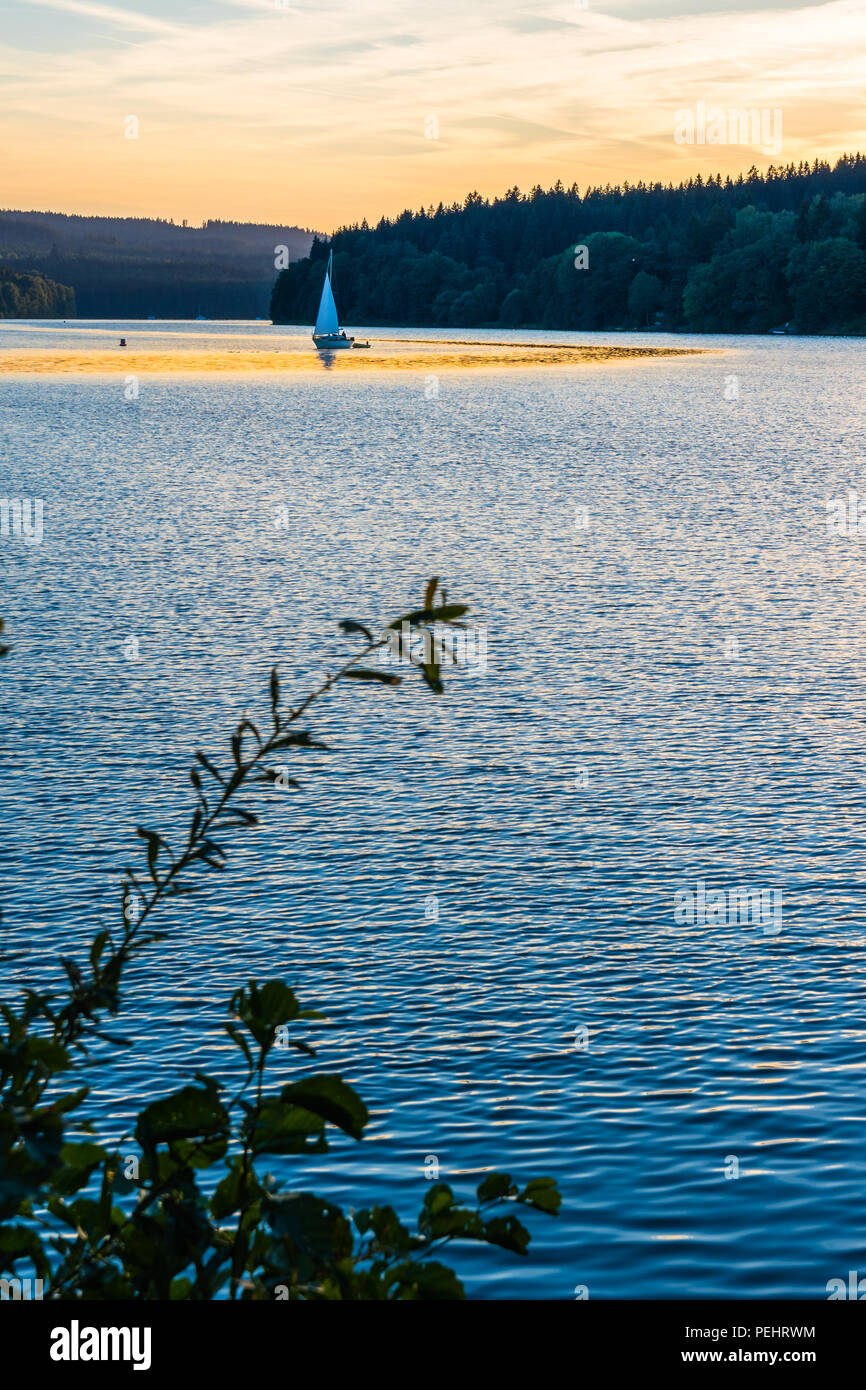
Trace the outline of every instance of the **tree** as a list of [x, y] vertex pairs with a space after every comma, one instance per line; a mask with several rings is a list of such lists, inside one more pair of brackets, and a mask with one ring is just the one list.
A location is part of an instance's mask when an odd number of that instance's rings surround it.
[[632, 281], [628, 292], [628, 309], [633, 318], [643, 325], [649, 325], [651, 316], [661, 303], [664, 288], [660, 279], [656, 276], [640, 270]]
[[841, 236], [796, 247], [792, 252], [786, 269], [795, 323], [803, 331], [814, 332], [851, 323], [866, 310], [866, 255], [857, 245]]

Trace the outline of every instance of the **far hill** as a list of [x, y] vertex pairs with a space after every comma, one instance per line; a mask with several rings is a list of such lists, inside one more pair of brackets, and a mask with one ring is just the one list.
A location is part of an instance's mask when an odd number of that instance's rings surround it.
[[[76, 314], [86, 318], [191, 318], [199, 312], [206, 317], [249, 318], [268, 317], [270, 292], [276, 272], [286, 259], [277, 260], [277, 248], [286, 246], [291, 262], [309, 254], [314, 232], [299, 227], [210, 221], [199, 227], [186, 227], [167, 220], [80, 216], [48, 212], [0, 211], [0, 278], [11, 272], [32, 272], [74, 290]], [[0, 304], [0, 316], [13, 316]]]

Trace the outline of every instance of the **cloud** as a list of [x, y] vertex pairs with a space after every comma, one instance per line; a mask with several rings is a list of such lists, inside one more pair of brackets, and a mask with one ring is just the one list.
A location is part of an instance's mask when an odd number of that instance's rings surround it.
[[170, 35], [182, 35], [191, 33], [192, 31], [172, 23], [137, 12], [90, 2], [90, 0], [28, 0], [29, 5], [42, 7], [104, 22], [144, 33]]
[[[401, 0], [300, 0], [284, 11], [274, 0], [233, 0], [181, 7], [172, 0], [138, 0], [135, 10], [84, 0], [10, 0], [0, 40], [0, 128], [3, 134], [4, 203], [191, 217], [237, 216], [324, 226], [458, 197], [474, 186], [488, 193], [562, 178], [567, 184], [670, 177], [767, 163], [758, 150], [680, 147], [673, 142], [674, 112], [697, 103], [783, 108], [786, 161], [866, 146], [862, 100], [866, 15], [861, 0], [834, 0], [820, 5], [726, 2], [725, 12], [703, 0], [591, 0], [588, 10], [557, 0], [529, 12], [525, 0], [439, 0], [438, 6], [407, 6]], [[124, 140], [124, 117], [139, 116], [140, 139]], [[427, 139], [429, 115], [437, 116], [439, 139]], [[38, 50], [32, 21], [40, 17]]]

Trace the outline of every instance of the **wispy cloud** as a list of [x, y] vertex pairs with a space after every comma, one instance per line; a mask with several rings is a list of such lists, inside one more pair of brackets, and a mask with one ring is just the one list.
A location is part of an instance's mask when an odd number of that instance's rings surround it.
[[89, 0], [26, 0], [29, 6], [39, 7], [76, 15], [144, 33], [174, 35], [192, 34], [193, 30], [184, 28], [161, 19], [137, 12], [89, 2]]
[[[866, 13], [860, 0], [834, 0], [822, 5], [729, 2], [726, 7], [672, 0], [593, 0], [586, 11], [564, 0], [533, 7], [507, 0], [440, 0], [436, 7], [407, 6], [400, 0], [301, 0], [284, 10], [279, 0], [224, 0], [203, 6], [188, 0], [138, 0], [137, 10], [81, 0], [7, 0], [0, 44], [0, 106], [5, 203], [196, 217], [237, 216], [324, 226], [461, 195], [472, 186], [487, 192], [561, 178], [581, 182], [673, 177], [769, 162], [757, 149], [678, 147], [673, 140], [674, 112], [699, 100], [784, 110], [784, 160], [866, 146], [862, 100]], [[125, 117], [139, 117], [139, 140], [124, 139]], [[63, 36], [53, 39], [49, 11], [63, 17]]]

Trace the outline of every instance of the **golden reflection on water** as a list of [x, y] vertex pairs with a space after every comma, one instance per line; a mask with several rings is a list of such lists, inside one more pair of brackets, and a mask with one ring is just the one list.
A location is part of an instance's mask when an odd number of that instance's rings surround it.
[[72, 349], [13, 349], [0, 353], [0, 368], [4, 374], [108, 374], [121, 371], [127, 374], [305, 374], [333, 371], [360, 373], [404, 371], [429, 372], [480, 369], [581, 365], [629, 361], [657, 357], [693, 356], [701, 350], [681, 348], [624, 347], [605, 345], [556, 345], [453, 343], [376, 343], [369, 349], [318, 353], [314, 351], [207, 348], [196, 351], [186, 346], [172, 351], [115, 347], [90, 350]]

